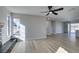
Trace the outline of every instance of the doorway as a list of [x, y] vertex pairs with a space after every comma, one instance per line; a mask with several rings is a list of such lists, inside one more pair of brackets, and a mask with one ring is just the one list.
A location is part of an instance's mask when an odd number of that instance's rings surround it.
[[75, 37], [76, 35], [76, 30], [79, 30], [79, 23], [71, 23], [69, 24], [68, 25], [68, 32], [70, 35]]

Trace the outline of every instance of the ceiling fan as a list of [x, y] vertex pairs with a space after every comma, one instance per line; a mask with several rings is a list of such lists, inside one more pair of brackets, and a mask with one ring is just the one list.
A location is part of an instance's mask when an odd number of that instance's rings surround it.
[[52, 7], [54, 6], [48, 6], [48, 11], [42, 12], [40, 13], [47, 13], [46, 16], [47, 16], [51, 13], [55, 15], [57, 15], [59, 14], [55, 12], [60, 11], [64, 9], [64, 8], [53, 9]]

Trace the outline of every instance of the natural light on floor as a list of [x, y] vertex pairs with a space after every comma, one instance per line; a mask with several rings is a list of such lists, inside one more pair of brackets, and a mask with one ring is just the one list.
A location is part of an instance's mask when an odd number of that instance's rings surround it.
[[56, 53], [68, 53], [64, 48], [60, 47], [59, 47]]

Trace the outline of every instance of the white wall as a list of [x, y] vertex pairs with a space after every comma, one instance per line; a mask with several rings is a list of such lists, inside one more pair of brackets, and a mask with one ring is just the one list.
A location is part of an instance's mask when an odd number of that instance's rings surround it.
[[37, 16], [30, 15], [18, 14], [13, 14], [14, 18], [20, 18], [21, 21], [21, 25], [22, 24], [26, 26], [26, 40], [27, 38], [30, 39], [35, 39], [46, 38], [47, 32], [46, 31], [47, 27], [46, 18], [45, 17]]
[[49, 20], [46, 22], [48, 22], [47, 35], [55, 34], [59, 33], [63, 33], [63, 23], [59, 21], [53, 21]]
[[1, 23], [5, 22], [5, 16], [6, 14], [4, 10], [4, 7], [0, 6], [0, 22], [3, 22]]
[[3, 44], [10, 39], [9, 38], [7, 35], [7, 22], [6, 21], [8, 20], [6, 20], [9, 13], [9, 11], [5, 8], [0, 6], [0, 22], [4, 23], [4, 25], [2, 29], [2, 44]]

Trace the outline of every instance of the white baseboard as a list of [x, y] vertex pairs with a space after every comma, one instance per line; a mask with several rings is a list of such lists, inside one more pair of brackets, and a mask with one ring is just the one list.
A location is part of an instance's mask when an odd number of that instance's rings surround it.
[[33, 37], [27, 38], [25, 38], [29, 40], [36, 39], [43, 39], [48, 37], [46, 36], [42, 37], [37, 37], [33, 38], [35, 37], [31, 38]]

